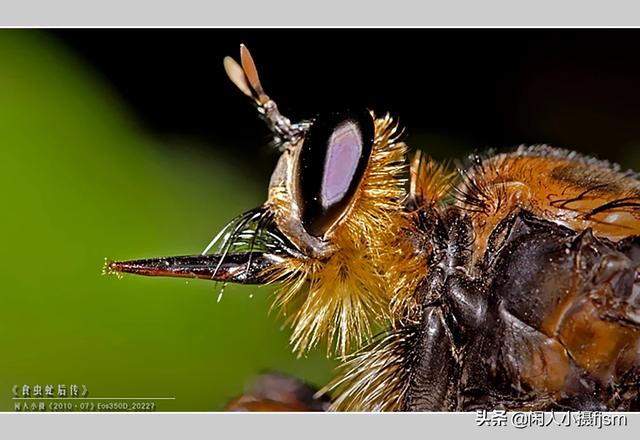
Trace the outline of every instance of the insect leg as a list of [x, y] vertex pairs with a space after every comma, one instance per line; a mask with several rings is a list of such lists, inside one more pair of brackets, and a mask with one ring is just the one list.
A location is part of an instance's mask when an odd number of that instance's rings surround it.
[[327, 411], [330, 403], [327, 398], [315, 396], [317, 390], [297, 379], [283, 374], [270, 373], [258, 376], [244, 394], [234, 399], [225, 407], [226, 411], [269, 412], [318, 411]]
[[405, 410], [412, 411], [442, 411], [454, 409], [456, 391], [453, 384], [457, 383], [458, 365], [452, 336], [445, 321], [441, 307], [428, 307], [423, 311], [422, 328], [416, 351], [416, 357], [412, 363], [412, 371], [409, 378], [410, 382], [405, 402]]
[[447, 277], [444, 288], [444, 301], [447, 307], [447, 317], [451, 322], [449, 323], [454, 332], [455, 336], [463, 342], [477, 329], [481, 326], [486, 317], [487, 311], [487, 295], [480, 282], [470, 280], [464, 273], [456, 273]]

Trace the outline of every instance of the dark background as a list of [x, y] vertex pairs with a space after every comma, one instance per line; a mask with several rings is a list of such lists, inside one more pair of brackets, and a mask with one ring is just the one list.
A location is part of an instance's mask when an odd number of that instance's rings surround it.
[[265, 179], [274, 163], [263, 160], [268, 134], [246, 100], [226, 78], [221, 62], [224, 55], [238, 56], [238, 44], [247, 44], [257, 63], [266, 92], [278, 102], [284, 114], [295, 120], [328, 110], [349, 106], [365, 106], [378, 112], [390, 111], [406, 125], [409, 142], [441, 158], [491, 147], [501, 149], [523, 144], [546, 143], [593, 154], [631, 166], [630, 154], [640, 143], [640, 92], [640, 31], [605, 29], [279, 29], [252, 30], [232, 29], [80, 30], [53, 30], [52, 36], [63, 41], [101, 72], [135, 111], [145, 126], [161, 137], [188, 136], [207, 144], [221, 146], [256, 171], [256, 178]]

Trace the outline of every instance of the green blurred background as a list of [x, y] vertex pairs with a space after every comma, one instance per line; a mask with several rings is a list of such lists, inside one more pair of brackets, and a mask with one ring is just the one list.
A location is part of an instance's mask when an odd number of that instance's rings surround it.
[[297, 119], [337, 106], [357, 105], [397, 114], [408, 128], [407, 141], [439, 158], [454, 157], [488, 146], [508, 148], [518, 144], [546, 142], [621, 162], [625, 167], [637, 167], [640, 142], [640, 63], [637, 56], [639, 31], [486, 30], [286, 30], [70, 29], [62, 30], [0, 30], [0, 175], [3, 199], [0, 227], [2, 234], [0, 301], [0, 411], [14, 411], [13, 385], [85, 384], [91, 397], [176, 397], [155, 403], [159, 411], [218, 411], [258, 373], [269, 371], [287, 372], [318, 386], [330, 379], [335, 364], [320, 351], [297, 360], [288, 347], [289, 332], [269, 309], [272, 289], [229, 286], [219, 304], [217, 287], [210, 282], [132, 277], [119, 278], [101, 275], [104, 258], [124, 259], [199, 253], [229, 219], [264, 202], [269, 174], [277, 158], [267, 145], [269, 136], [251, 107], [225, 78], [221, 65], [222, 55], [236, 55], [239, 42], [247, 43], [256, 58], [268, 93], [277, 98], [285, 114]]
[[212, 283], [180, 280], [101, 276], [104, 257], [121, 258], [199, 253], [215, 233], [232, 217], [263, 202], [264, 190], [213, 152], [203, 153], [186, 145], [179, 151], [166, 149], [136, 124], [127, 106], [89, 68], [58, 44], [38, 32], [0, 31], [0, 143], [2, 150], [0, 181], [4, 200], [0, 226], [3, 233], [0, 341], [0, 410], [14, 410], [11, 387], [26, 384], [85, 384], [92, 397], [176, 397], [171, 401], [157, 401], [158, 411], [218, 411], [227, 400], [241, 392], [249, 378], [268, 369], [291, 373], [320, 385], [330, 377], [332, 364], [322, 354], [314, 353], [297, 361], [287, 345], [288, 332], [281, 331], [279, 321], [267, 314], [271, 290], [228, 286], [220, 303], [215, 302], [218, 292]]

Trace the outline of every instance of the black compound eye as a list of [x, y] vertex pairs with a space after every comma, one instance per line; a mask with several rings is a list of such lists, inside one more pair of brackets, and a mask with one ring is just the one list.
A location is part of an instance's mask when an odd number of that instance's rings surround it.
[[302, 224], [310, 235], [321, 237], [344, 214], [356, 192], [366, 169], [372, 149], [374, 133], [374, 123], [371, 114], [365, 110], [360, 111], [348, 111], [319, 116], [314, 121], [306, 135], [300, 152], [296, 191], [297, 201], [300, 207]]

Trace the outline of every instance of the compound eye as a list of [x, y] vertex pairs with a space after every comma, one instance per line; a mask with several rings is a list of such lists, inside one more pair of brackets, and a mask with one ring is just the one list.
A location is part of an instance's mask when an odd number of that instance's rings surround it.
[[321, 237], [345, 214], [361, 182], [371, 154], [374, 132], [374, 123], [371, 114], [365, 110], [356, 112], [349, 111], [320, 116], [316, 118], [306, 135], [299, 156], [296, 194], [301, 213], [302, 225], [311, 236]]

